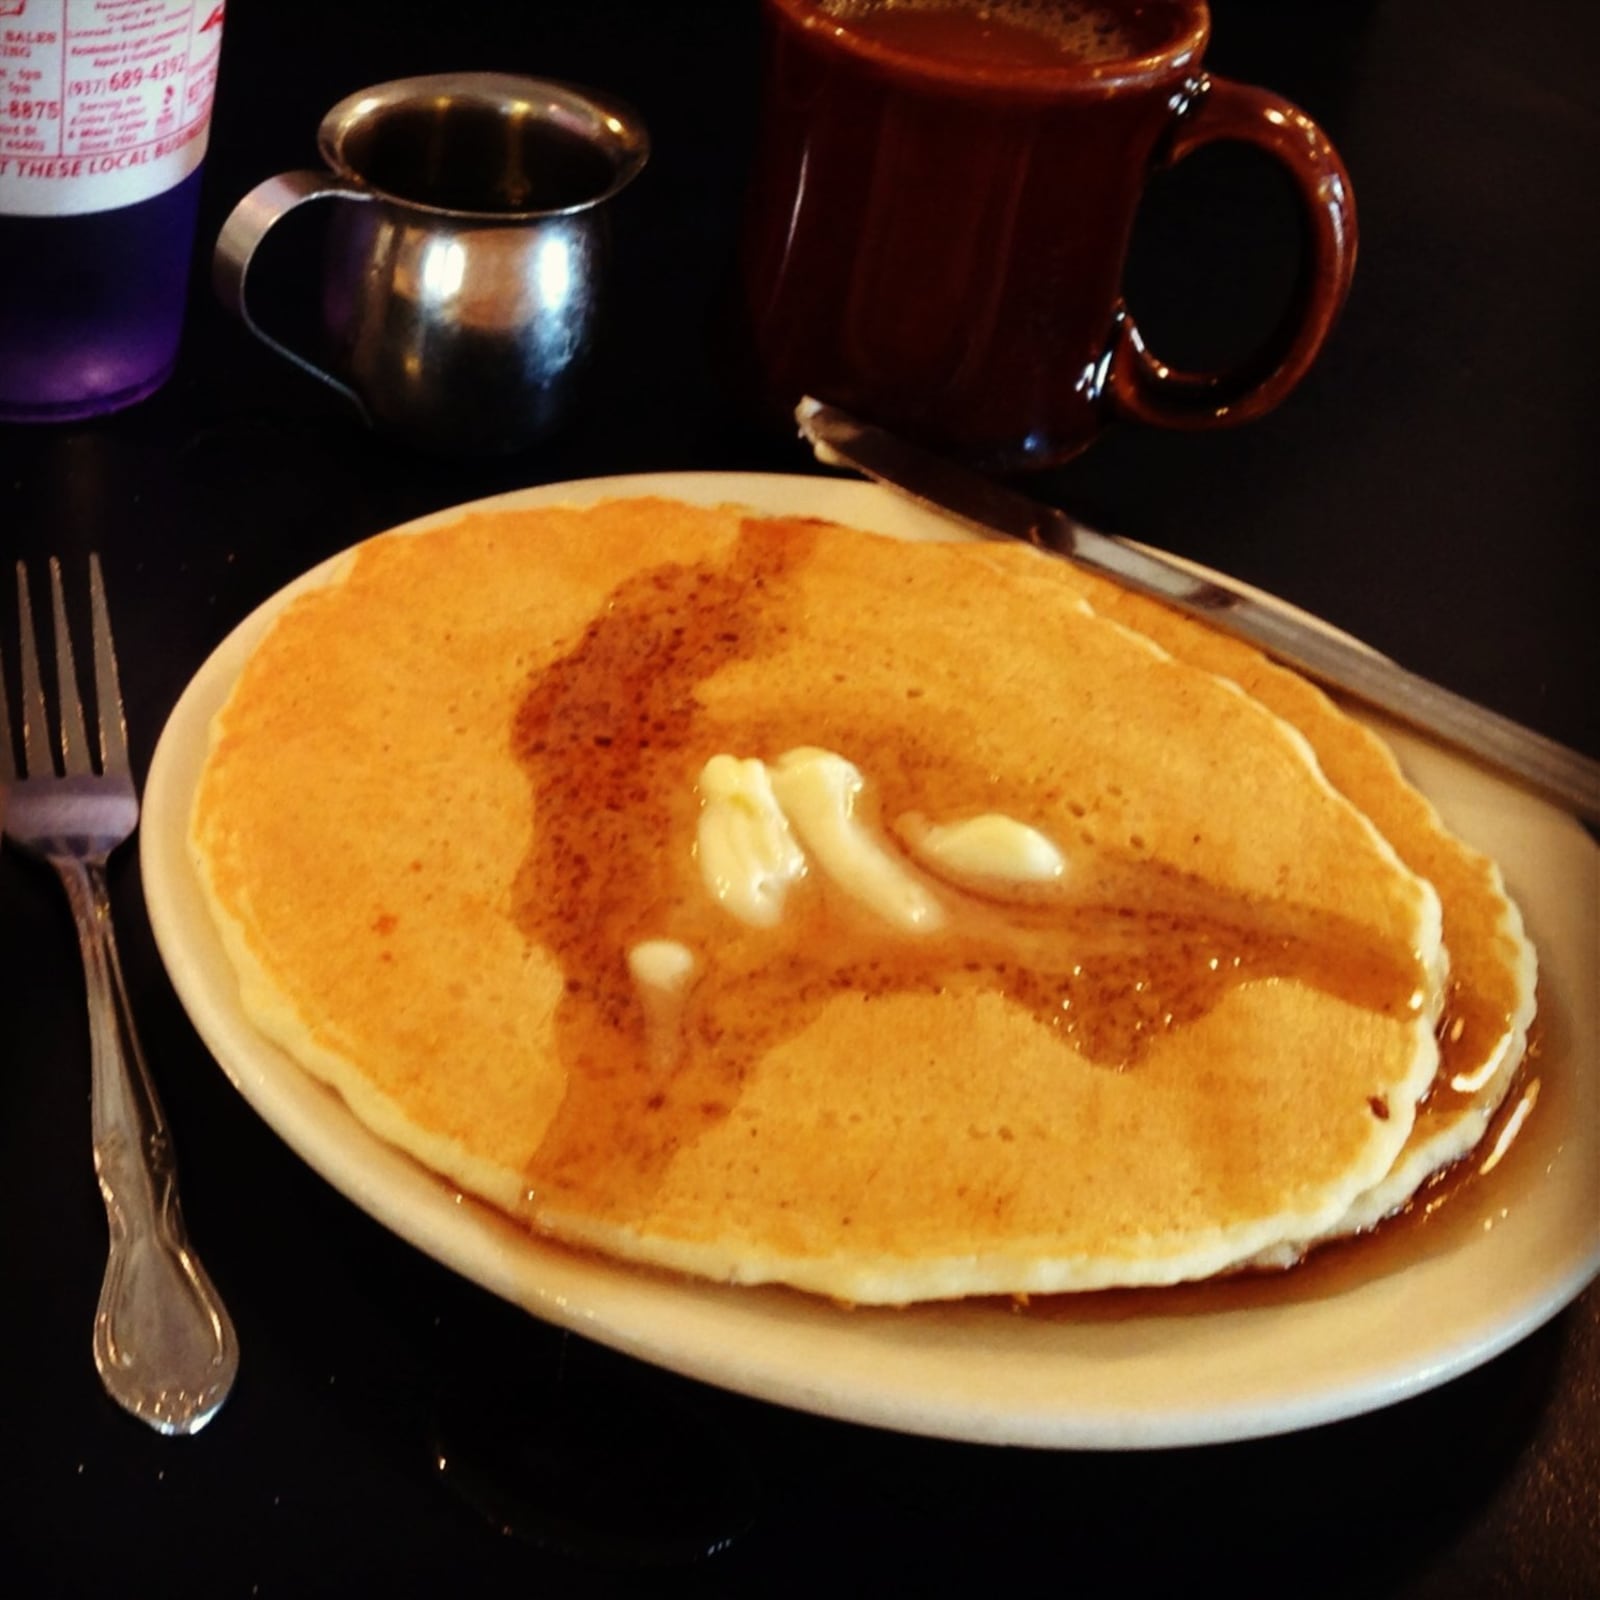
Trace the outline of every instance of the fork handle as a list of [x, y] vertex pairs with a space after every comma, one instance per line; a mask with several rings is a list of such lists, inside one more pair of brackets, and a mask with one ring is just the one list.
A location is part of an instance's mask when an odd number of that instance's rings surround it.
[[109, 1256], [94, 1325], [93, 1357], [107, 1391], [122, 1407], [164, 1434], [190, 1434], [204, 1425], [226, 1399], [238, 1367], [237, 1339], [231, 1319], [189, 1243], [179, 1205], [175, 1163], [165, 1121], [138, 1039], [116, 945], [103, 865], [59, 858], [55, 863], [71, 902], [85, 971], [92, 1054], [91, 1117], [95, 1169], [108, 1216]]

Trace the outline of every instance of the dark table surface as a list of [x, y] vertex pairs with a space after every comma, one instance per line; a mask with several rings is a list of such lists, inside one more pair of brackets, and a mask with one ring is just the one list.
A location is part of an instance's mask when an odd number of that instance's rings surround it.
[[[162, 1439], [117, 1411], [98, 1389], [88, 1345], [106, 1230], [87, 1155], [87, 1041], [75, 944], [56, 884], [9, 849], [0, 860], [0, 1311], [8, 1487], [0, 1497], [0, 1587], [13, 1594], [253, 1596], [652, 1592], [671, 1584], [734, 1593], [999, 1588], [1020, 1579], [1083, 1593], [1580, 1596], [1600, 1594], [1600, 1295], [1595, 1290], [1497, 1360], [1410, 1402], [1299, 1435], [1168, 1453], [1095, 1456], [925, 1440], [782, 1410], [650, 1369], [533, 1321], [403, 1244], [310, 1172], [235, 1093], [194, 1034], [156, 955], [131, 848], [111, 874], [130, 986], [177, 1144], [190, 1225], [238, 1323], [244, 1362], [236, 1393], [206, 1432]], [[1189, 554], [1300, 602], [1451, 686], [1596, 755], [1600, 214], [1593, 201], [1600, 156], [1600, 10], [1537, 0], [1509, 9], [1485, 0], [1216, 0], [1213, 67], [1283, 91], [1320, 119], [1347, 158], [1362, 211], [1362, 258], [1346, 316], [1305, 386], [1272, 417], [1226, 434], [1120, 431], [1032, 487], [1097, 524]], [[505, 488], [599, 474], [678, 469], [815, 470], [796, 443], [752, 434], [718, 382], [708, 354], [754, 116], [754, 0], [544, 0], [538, 5], [232, 0], [203, 201], [201, 259], [233, 201], [269, 173], [311, 163], [319, 114], [348, 91], [397, 75], [469, 67], [525, 71], [609, 88], [640, 108], [656, 139], [652, 166], [616, 209], [618, 305], [591, 404], [560, 439], [505, 460], [434, 461], [365, 434], [334, 396], [272, 356], [219, 308], [198, 271], [178, 374], [147, 404], [94, 424], [0, 430], [0, 554], [30, 558], [102, 551], [118, 627], [137, 767], [142, 775], [172, 704], [211, 648], [258, 602], [322, 556], [412, 516]], [[1154, 344], [1187, 361], [1248, 335], [1285, 281], [1286, 200], [1255, 163], [1221, 155], [1155, 185], [1136, 240], [1130, 289]], [[490, 1491], [437, 1466], [475, 1414], [529, 1419]]]

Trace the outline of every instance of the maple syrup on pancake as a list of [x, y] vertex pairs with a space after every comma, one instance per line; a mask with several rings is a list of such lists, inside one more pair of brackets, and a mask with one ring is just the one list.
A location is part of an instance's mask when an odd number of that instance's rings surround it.
[[1505, 1098], [1476, 1147], [1425, 1181], [1406, 1206], [1362, 1234], [1334, 1239], [1313, 1247], [1300, 1261], [1284, 1268], [1251, 1269], [1171, 1286], [1117, 1289], [1022, 1297], [986, 1297], [997, 1309], [1050, 1321], [1094, 1323], [1160, 1316], [1202, 1316], [1335, 1298], [1427, 1258], [1464, 1248], [1503, 1220], [1558, 1156], [1566, 1086], [1560, 1068], [1565, 1046], [1548, 1036], [1542, 1010], [1530, 1030], [1527, 1050]]
[[[812, 524], [746, 525], [728, 562], [656, 566], [622, 583], [568, 652], [534, 675], [514, 723], [513, 744], [533, 790], [533, 842], [515, 887], [521, 929], [556, 958], [566, 979], [555, 1034], [568, 1085], [564, 1101], [526, 1177], [532, 1192], [582, 1194], [586, 1204], [622, 1219], [646, 1206], [671, 1155], [732, 1111], [748, 1071], [842, 991], [865, 997], [970, 988], [1001, 992], [1070, 1039], [1079, 1055], [1108, 1071], [1136, 1070], [1152, 1038], [1202, 1016], [1239, 982], [1270, 976], [1296, 979], [1388, 1017], [1409, 1016], [1424, 982], [1414, 953], [1386, 948], [1367, 930], [1337, 916], [1264, 902], [1199, 881], [1120, 848], [1075, 853], [1071, 893], [1053, 903], [963, 901], [948, 929], [912, 939], [873, 920], [819, 874], [791, 898], [778, 929], [744, 930], [707, 894], [692, 855], [696, 779], [705, 759], [721, 750], [772, 758], [797, 745], [823, 745], [861, 763], [883, 826], [910, 810], [945, 816], [997, 807], [1021, 818], [1063, 805], [1062, 780], [1044, 771], [1012, 779], [1008, 793], [920, 722], [913, 691], [901, 705], [849, 710], [830, 705], [824, 685], [775, 683], [758, 716], [713, 715], [698, 689], [724, 666], [774, 650], [800, 618], [790, 577], [807, 560]], [[625, 959], [636, 942], [675, 938], [705, 958], [682, 1008], [679, 1049], [659, 1048]]]

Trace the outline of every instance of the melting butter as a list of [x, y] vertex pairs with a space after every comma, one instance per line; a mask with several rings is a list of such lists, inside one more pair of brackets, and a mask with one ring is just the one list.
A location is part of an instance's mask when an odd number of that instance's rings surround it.
[[937, 825], [914, 813], [900, 819], [896, 830], [912, 855], [935, 874], [961, 885], [1042, 886], [1060, 882], [1067, 867], [1061, 850], [1041, 831], [1012, 817], [997, 813], [987, 813], [952, 823]]
[[[808, 855], [844, 891], [902, 932], [925, 933], [945, 925], [946, 911], [934, 889], [859, 817], [856, 805], [866, 785], [862, 773], [846, 757], [818, 747], [797, 747], [771, 763], [719, 753], [706, 762], [697, 781], [702, 803], [695, 847], [706, 890], [732, 914], [753, 927], [773, 927], [779, 919], [790, 886], [808, 871]], [[956, 888], [1049, 887], [1064, 877], [1067, 863], [1060, 849], [1038, 829], [1004, 814], [989, 813], [938, 825], [914, 813], [900, 819], [896, 832], [916, 862]]]
[[657, 938], [640, 941], [627, 951], [627, 963], [641, 1005], [649, 1055], [658, 1066], [669, 1067], [680, 1058], [683, 1046], [682, 1017], [686, 994], [698, 968], [695, 953], [676, 939]]
[[855, 813], [856, 802], [865, 785], [861, 772], [843, 756], [813, 747], [801, 747], [783, 754], [770, 770], [771, 789], [806, 849], [841, 888], [903, 932], [922, 933], [941, 927], [945, 919], [943, 908], [931, 890], [880, 843]]
[[662, 938], [641, 941], [629, 950], [627, 958], [630, 974], [638, 986], [665, 995], [675, 995], [682, 991], [694, 974], [696, 966], [694, 953], [679, 941]]
[[702, 803], [697, 829], [697, 858], [707, 891], [734, 916], [755, 927], [772, 927], [778, 922], [789, 887], [806, 871], [806, 858], [774, 793], [765, 763], [718, 753], [706, 762], [697, 781]]

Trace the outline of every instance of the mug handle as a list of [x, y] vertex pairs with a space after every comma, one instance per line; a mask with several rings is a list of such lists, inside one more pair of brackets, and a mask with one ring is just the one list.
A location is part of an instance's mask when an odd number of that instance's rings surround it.
[[223, 224], [213, 254], [213, 287], [225, 307], [238, 316], [257, 338], [303, 371], [325, 383], [347, 398], [370, 426], [372, 418], [364, 401], [351, 386], [269, 334], [254, 318], [247, 301], [246, 286], [254, 254], [270, 230], [292, 210], [309, 201], [326, 198], [342, 198], [366, 202], [373, 198], [370, 192], [354, 182], [326, 171], [288, 171], [261, 182], [239, 202]]
[[1207, 74], [1198, 80], [1178, 108], [1178, 120], [1162, 163], [1169, 167], [1206, 144], [1234, 140], [1255, 146], [1279, 162], [1292, 179], [1300, 200], [1305, 242], [1304, 258], [1294, 297], [1280, 325], [1257, 353], [1236, 367], [1210, 373], [1172, 369], [1150, 353], [1125, 305], [1119, 304], [1107, 375], [1107, 391], [1113, 410], [1130, 419], [1174, 428], [1199, 428], [1246, 422], [1278, 406], [1305, 374], [1332, 328], [1348, 292], [1356, 259], [1358, 230], [1352, 189], [1342, 161], [1322, 130], [1303, 112], [1270, 92]]

